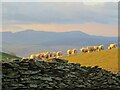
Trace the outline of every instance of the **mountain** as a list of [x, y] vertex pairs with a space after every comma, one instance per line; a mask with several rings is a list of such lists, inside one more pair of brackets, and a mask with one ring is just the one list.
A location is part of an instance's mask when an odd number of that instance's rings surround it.
[[112, 37], [108, 37], [92, 36], [87, 34], [79, 31], [63, 32], [49, 32], [39, 31], [29, 30], [25, 30], [27, 31], [15, 32], [17, 33], [7, 32], [3, 32], [2, 35], [3, 44], [7, 43], [8, 44], [14, 44], [12, 43], [17, 44], [40, 44], [44, 45], [59, 44], [63, 45], [63, 44], [67, 45], [65, 44], [73, 44], [77, 45], [75, 44], [81, 45], [82, 43], [86, 43], [86, 45], [97, 44], [113, 42], [117, 41], [116, 40], [116, 38]]
[[[39, 31], [29, 30], [25, 30], [27, 31], [23, 31], [14, 33], [8, 32], [4, 32], [2, 33], [3, 43], [8, 43], [12, 44], [10, 43], [23, 44], [40, 44], [53, 41], [66, 39], [73, 38], [87, 37], [90, 36], [86, 34], [81, 32], [62, 32], [64, 33], [56, 32], [49, 32]], [[6, 41], [8, 42], [5, 42]]]
[[3, 44], [2, 50], [8, 52], [12, 52], [10, 51], [17, 53], [17, 55], [23, 56], [23, 54], [33, 53], [37, 52], [41, 50], [42, 51], [51, 51], [56, 50], [54, 51], [61, 50], [65, 50], [71, 48], [75, 48], [73, 47], [79, 48], [83, 46], [98, 45], [102, 44], [106, 46], [110, 44], [111, 43], [117, 43], [118, 41], [119, 40], [115, 37], [106, 37], [90, 35], [87, 34], [79, 31], [63, 32], [50, 32], [40, 31], [28, 30], [24, 30], [24, 31], [12, 33], [13, 32], [2, 32], [2, 46]]

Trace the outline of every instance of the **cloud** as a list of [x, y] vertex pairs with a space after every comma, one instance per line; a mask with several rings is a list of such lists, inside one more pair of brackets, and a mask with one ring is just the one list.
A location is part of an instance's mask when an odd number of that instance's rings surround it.
[[24, 23], [42, 23], [46, 24], [50, 23], [65, 24], [70, 24], [77, 23], [75, 24], [84, 23], [97, 23], [112, 24], [116, 24], [118, 22], [117, 19], [117, 3], [108, 2], [100, 4], [94, 5], [91, 6], [91, 5], [83, 3], [78, 2], [74, 3], [66, 2], [67, 3], [63, 2], [64, 3], [60, 2], [59, 3], [51, 2], [38, 2], [40, 3], [32, 2], [15, 2], [17, 3], [13, 2], [13, 3], [6, 2], [2, 4], [3, 8], [3, 20], [8, 21], [13, 21], [13, 20], [17, 22]]
[[89, 34], [105, 36], [117, 36], [118, 32], [117, 26], [118, 20], [118, 3], [109, 2], [99, 3], [91, 3], [73, 2], [30, 2], [6, 2], [2, 3], [2, 18], [3, 30], [0, 31], [10, 31], [14, 32], [21, 31], [28, 29], [40, 30], [45, 31], [55, 31], [59, 32], [68, 31], [73, 31], [77, 30], [78, 31], [82, 31]]

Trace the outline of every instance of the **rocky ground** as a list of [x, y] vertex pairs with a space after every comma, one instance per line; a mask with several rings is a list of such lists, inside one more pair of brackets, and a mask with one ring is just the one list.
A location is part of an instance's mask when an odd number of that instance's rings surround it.
[[119, 90], [120, 88], [120, 73], [114, 74], [108, 71], [102, 69], [96, 66], [94, 67], [83, 67], [79, 65], [81, 64], [76, 64], [72, 63], [68, 64], [66, 60], [54, 59], [53, 58], [53, 62], [35, 61], [21, 61], [17, 60], [10, 62], [2, 62], [2, 90], [73, 90], [71, 89], [79, 90], [83, 88], [88, 89], [93, 89], [95, 90], [97, 89], [116, 90], [114, 89]]

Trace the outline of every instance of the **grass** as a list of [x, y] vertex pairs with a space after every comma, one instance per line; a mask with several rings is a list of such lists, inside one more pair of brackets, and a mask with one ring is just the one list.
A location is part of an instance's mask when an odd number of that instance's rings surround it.
[[2, 52], [0, 52], [0, 60], [2, 60], [13, 59], [20, 58], [14, 55], [12, 55]]
[[79, 63], [83, 66], [98, 66], [109, 71], [116, 72], [120, 71], [118, 69], [118, 53], [120, 56], [120, 49], [114, 49], [110, 50], [104, 50], [99, 52], [85, 53], [79, 54], [72, 56], [66, 56], [62, 58], [68, 60], [69, 63]]

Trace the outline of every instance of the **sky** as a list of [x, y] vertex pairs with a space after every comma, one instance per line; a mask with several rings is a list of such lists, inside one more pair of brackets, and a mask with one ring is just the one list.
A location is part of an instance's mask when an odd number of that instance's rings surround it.
[[114, 37], [118, 36], [118, 3], [112, 2], [68, 2], [3, 2], [2, 5], [2, 30], [0, 30], [0, 32], [7, 32], [5, 31], [16, 32], [23, 31], [29, 29], [31, 29], [39, 31], [48, 31], [57, 32], [76, 31], [81, 31], [91, 35], [108, 36], [114, 36]]

